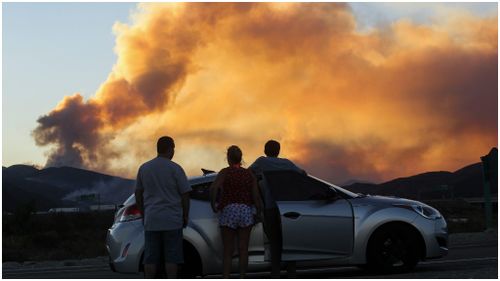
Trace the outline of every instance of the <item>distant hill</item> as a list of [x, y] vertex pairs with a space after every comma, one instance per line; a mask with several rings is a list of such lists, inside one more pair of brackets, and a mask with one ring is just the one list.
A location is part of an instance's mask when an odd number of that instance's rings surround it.
[[[455, 198], [483, 197], [482, 163], [476, 163], [467, 166], [454, 172], [441, 171], [424, 173], [409, 177], [399, 178], [380, 184], [355, 183], [344, 187], [353, 192], [367, 194], [372, 194], [392, 196], [414, 199], [432, 199]], [[497, 189], [491, 192], [497, 193]]]
[[[98, 203], [96, 198], [91, 201], [81, 201], [81, 195], [99, 193], [100, 204], [122, 204], [134, 191], [134, 180], [121, 178], [86, 170], [69, 167], [39, 169], [26, 165], [14, 165], [9, 167], [2, 167], [3, 180], [2, 184], [3, 206], [3, 211], [13, 212], [19, 206], [35, 200], [37, 210], [45, 211], [51, 208], [69, 206], [84, 206]], [[394, 196], [420, 200], [429, 199], [483, 197], [482, 163], [476, 163], [453, 172], [442, 171], [422, 173], [414, 176], [399, 178], [381, 184], [363, 183], [355, 183], [343, 186], [348, 190], [358, 193]], [[497, 190], [491, 191], [496, 194]]]
[[24, 165], [13, 165], [7, 168], [3, 166], [3, 179], [11, 179], [22, 178], [30, 176], [35, 174], [39, 172], [40, 171], [36, 168], [32, 166]]
[[342, 186], [349, 186], [357, 183], [358, 184], [373, 184], [369, 181], [354, 179], [350, 179], [352, 180], [349, 180], [339, 185]]
[[35, 201], [37, 210], [45, 211], [51, 208], [64, 206], [87, 205], [97, 204], [98, 199], [82, 201], [80, 195], [95, 193], [99, 194], [99, 200], [101, 204], [120, 204], [133, 193], [134, 181], [81, 169], [69, 167], [49, 168], [39, 170], [34, 167], [26, 165], [13, 165], [2, 169], [3, 179], [2, 185], [3, 205], [3, 211], [13, 212], [17, 206], [25, 204], [31, 201]]

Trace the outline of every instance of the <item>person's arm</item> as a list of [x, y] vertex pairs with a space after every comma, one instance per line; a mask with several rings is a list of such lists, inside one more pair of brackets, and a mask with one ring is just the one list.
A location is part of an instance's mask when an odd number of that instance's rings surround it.
[[262, 205], [261, 198], [257, 182], [256, 178], [252, 173], [252, 194], [253, 200], [257, 210], [257, 214], [260, 214], [262, 210]]
[[263, 157], [258, 157], [260, 158], [256, 159], [254, 163], [248, 168], [252, 173], [255, 177], [258, 184], [263, 178], [263, 171], [262, 164], [260, 163], [265, 162], [265, 161]]
[[188, 223], [189, 219], [190, 200], [189, 192], [187, 192], [181, 195], [182, 200], [183, 218], [183, 227], [186, 227]]
[[262, 157], [260, 157], [254, 161], [248, 168], [253, 174], [257, 176], [262, 174], [262, 170], [260, 162], [261, 164], [262, 160]]
[[255, 172], [255, 171], [258, 166], [258, 164], [259, 158], [255, 160], [248, 168], [250, 170], [254, 172]]
[[224, 181], [225, 175], [225, 169], [222, 169], [218, 174], [214, 182], [211, 184], [210, 189], [210, 193], [211, 205], [213, 212], [217, 212], [216, 206], [215, 206], [217, 194]]
[[190, 199], [190, 194], [191, 190], [192, 190], [186, 175], [182, 167], [178, 166], [178, 168], [176, 171], [176, 179], [178, 187], [178, 190], [181, 196], [181, 202], [183, 214], [183, 227], [187, 226], [189, 221]]
[[144, 187], [142, 183], [140, 169], [139, 169], [136, 180], [136, 185], [135, 194], [136, 204], [142, 215], [144, 220], [144, 196], [143, 198], [144, 191]]

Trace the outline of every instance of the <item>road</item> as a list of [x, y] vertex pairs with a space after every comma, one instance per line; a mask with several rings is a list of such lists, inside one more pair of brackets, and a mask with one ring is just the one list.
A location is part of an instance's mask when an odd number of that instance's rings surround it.
[[[434, 278], [438, 279], [445, 278], [453, 279], [474, 278], [480, 279], [485, 278], [498, 278], [498, 248], [497, 243], [481, 243], [483, 244], [463, 245], [450, 249], [449, 255], [442, 259], [425, 261], [418, 264], [414, 271], [405, 274], [377, 275], [370, 274], [356, 267], [340, 267], [306, 270], [298, 270], [297, 274], [297, 278], [342, 278], [349, 279], [364, 278], [362, 279], [372, 278], [425, 279]], [[21, 269], [11, 269], [2, 271], [3, 278], [34, 278], [38, 279], [53, 278], [62, 278], [66, 279], [73, 278], [85, 279], [89, 278], [114, 279], [142, 278], [142, 274], [123, 274], [111, 272], [105, 264], [101, 266], [70, 266], [55, 268]], [[269, 273], [254, 273], [247, 276], [250, 278], [269, 278]], [[209, 278], [218, 278], [221, 276], [209, 276]]]

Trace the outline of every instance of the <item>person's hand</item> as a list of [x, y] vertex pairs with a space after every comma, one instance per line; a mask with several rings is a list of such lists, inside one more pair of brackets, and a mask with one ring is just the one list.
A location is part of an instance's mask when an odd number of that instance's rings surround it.
[[255, 224], [257, 224], [261, 222], [262, 222], [262, 215], [260, 213], [256, 213], [255, 215], [254, 213], [254, 220]]
[[254, 219], [256, 224], [263, 221], [262, 218], [263, 218], [262, 211], [259, 207], [256, 211], [256, 213], [254, 215]]
[[183, 228], [186, 228], [188, 224], [189, 220], [189, 217], [187, 216], [183, 216]]
[[214, 203], [212, 203], [211, 206], [213, 212], [216, 213], [217, 213], [217, 209]]

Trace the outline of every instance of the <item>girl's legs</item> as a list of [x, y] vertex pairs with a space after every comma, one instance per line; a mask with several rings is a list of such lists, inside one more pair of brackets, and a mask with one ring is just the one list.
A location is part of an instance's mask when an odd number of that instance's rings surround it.
[[222, 226], [221, 229], [224, 250], [223, 251], [223, 278], [229, 278], [230, 272], [231, 272], [232, 256], [234, 250], [233, 247], [234, 243], [234, 239], [236, 232], [237, 231], [233, 229], [228, 227]]
[[238, 229], [239, 243], [239, 262], [240, 278], [244, 278], [247, 270], [248, 264], [248, 250], [250, 235], [252, 227], [253, 226], [249, 226], [247, 227]]

